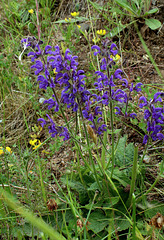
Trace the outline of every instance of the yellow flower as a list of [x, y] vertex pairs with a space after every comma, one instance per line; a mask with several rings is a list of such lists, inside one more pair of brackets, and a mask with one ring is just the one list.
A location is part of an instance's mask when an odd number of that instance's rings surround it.
[[66, 22], [70, 22], [71, 20], [71, 18], [67, 19], [66, 17], [65, 20]]
[[79, 15], [79, 12], [74, 12], [70, 14], [72, 15], [70, 16], [75, 17]]
[[95, 44], [100, 41], [100, 38], [96, 38], [98, 39], [92, 39], [92, 40]]
[[97, 31], [98, 36], [99, 35], [105, 35], [106, 34], [106, 30], [101, 30], [103, 29]]
[[34, 146], [33, 149], [34, 150], [38, 148], [42, 143], [41, 144], [40, 140], [36, 140], [40, 143], [39, 144]]
[[55, 67], [53, 70], [53, 71], [55, 75], [57, 74], [56, 69]]
[[110, 57], [115, 61], [121, 60], [119, 59], [121, 58], [120, 55], [116, 54], [115, 56], [111, 55]]
[[31, 9], [27, 11], [31, 14], [35, 13], [34, 12], [34, 11], [35, 10]]
[[0, 149], [0, 155], [4, 154], [3, 148], [1, 146]]
[[35, 144], [37, 141], [37, 139], [33, 139], [35, 140], [31, 140], [29, 141], [30, 145], [35, 146]]
[[12, 153], [11, 148], [10, 147], [6, 147], [7, 152]]
[[76, 26], [80, 29], [82, 27], [79, 25]]

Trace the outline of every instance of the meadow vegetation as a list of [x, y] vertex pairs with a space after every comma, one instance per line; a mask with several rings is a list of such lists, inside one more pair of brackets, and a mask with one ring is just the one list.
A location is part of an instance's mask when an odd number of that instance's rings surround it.
[[144, 0], [117, 0], [111, 1], [41, 0], [30, 1], [26, 0], [8, 1], [2, 0], [1, 10], [0, 97], [0, 233], [1, 239], [16, 239], [20, 240], [31, 239], [71, 239], [88, 240], [133, 239], [164, 240], [164, 122], [163, 59], [161, 55], [164, 48], [163, 39], [162, 10], [164, 6], [156, 1]]

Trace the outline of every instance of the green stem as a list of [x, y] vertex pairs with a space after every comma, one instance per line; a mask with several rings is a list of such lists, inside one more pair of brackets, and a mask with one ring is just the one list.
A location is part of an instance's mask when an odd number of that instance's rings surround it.
[[102, 189], [101, 185], [100, 185], [96, 170], [94, 161], [92, 156], [90, 144], [88, 136], [87, 129], [85, 124], [84, 119], [81, 108], [80, 104], [78, 101], [79, 107], [79, 109], [82, 120], [83, 125], [84, 129], [87, 142], [88, 150], [89, 154], [89, 158], [91, 162], [93, 169], [96, 180], [97, 183], [100, 189]]
[[111, 100], [110, 103], [110, 119], [111, 123], [112, 137], [112, 164], [111, 175], [111, 179], [113, 175], [115, 161], [114, 150], [114, 132], [113, 117], [113, 104]]
[[135, 240], [136, 238], [136, 205], [135, 196], [133, 192], [132, 196], [133, 210], [132, 218], [133, 220], [133, 225], [132, 236], [132, 240]]
[[139, 146], [135, 147], [134, 152], [133, 164], [132, 171], [132, 178], [131, 182], [130, 191], [129, 197], [127, 201], [127, 206], [130, 205], [131, 205], [132, 201], [132, 194], [133, 194], [135, 189], [135, 185], [137, 174], [137, 168], [138, 152], [138, 147]]

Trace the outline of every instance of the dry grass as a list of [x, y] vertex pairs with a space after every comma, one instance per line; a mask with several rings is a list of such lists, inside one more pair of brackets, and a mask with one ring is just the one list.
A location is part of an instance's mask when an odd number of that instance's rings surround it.
[[9, 95], [7, 95], [3, 101], [2, 100], [0, 108], [1, 106], [0, 118], [2, 122], [0, 126], [0, 136], [4, 139], [6, 144], [13, 144], [15, 143], [23, 137], [26, 138], [26, 134], [29, 130], [32, 122], [33, 122], [35, 116], [35, 112], [32, 106], [32, 103], [30, 97], [29, 99], [29, 95], [21, 92], [12, 90]]

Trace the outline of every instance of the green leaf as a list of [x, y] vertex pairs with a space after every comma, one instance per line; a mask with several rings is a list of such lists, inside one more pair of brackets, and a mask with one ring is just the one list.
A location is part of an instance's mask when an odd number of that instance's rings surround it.
[[89, 0], [89, 2], [96, 10], [100, 12], [101, 11], [108, 11], [108, 9], [105, 9], [104, 6], [99, 5], [101, 4], [95, 3]]
[[115, 27], [111, 30], [109, 34], [107, 34], [107, 37], [109, 35], [110, 37], [114, 37], [115, 36], [119, 33], [128, 26], [126, 24], [121, 26]]
[[116, 3], [120, 6], [127, 11], [132, 15], [136, 15], [136, 14], [132, 8], [130, 7], [128, 2], [124, 0], [116, 0]]
[[158, 29], [160, 26], [161, 28], [161, 22], [159, 20], [155, 19], [145, 19], [145, 24], [150, 28], [153, 30]]
[[144, 14], [144, 16], [145, 16], [158, 12], [158, 8], [153, 8], [155, 9], [152, 9]]
[[124, 173], [124, 172], [118, 170], [120, 169], [115, 169], [113, 176], [113, 180], [114, 179], [120, 182], [120, 184], [124, 186], [125, 188], [129, 183], [129, 179]]
[[89, 223], [88, 228], [94, 232], [94, 233], [98, 233], [102, 231], [109, 223], [109, 219], [107, 219], [103, 212], [100, 210], [96, 210], [92, 213], [91, 214], [88, 221], [89, 221], [90, 225]]

